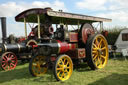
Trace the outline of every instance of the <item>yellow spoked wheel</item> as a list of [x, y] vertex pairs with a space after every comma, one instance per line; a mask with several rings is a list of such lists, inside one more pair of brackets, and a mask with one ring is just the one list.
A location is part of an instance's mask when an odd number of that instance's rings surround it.
[[69, 79], [72, 74], [73, 70], [73, 65], [72, 61], [70, 57], [66, 55], [62, 55], [58, 57], [55, 62], [54, 71], [55, 78], [59, 81], [64, 81]]
[[29, 65], [29, 70], [32, 76], [41, 76], [47, 72], [48, 67], [48, 63], [46, 61], [46, 57], [45, 56], [37, 55], [39, 56], [35, 56], [31, 58]]
[[86, 50], [88, 51], [86, 51], [87, 55], [87, 61], [89, 65], [91, 68], [91, 69], [95, 70], [93, 69], [97, 69], [104, 68], [106, 66], [108, 59], [109, 56], [108, 51], [108, 45], [106, 40], [104, 36], [100, 34], [96, 34], [96, 35], [91, 36], [87, 42]]

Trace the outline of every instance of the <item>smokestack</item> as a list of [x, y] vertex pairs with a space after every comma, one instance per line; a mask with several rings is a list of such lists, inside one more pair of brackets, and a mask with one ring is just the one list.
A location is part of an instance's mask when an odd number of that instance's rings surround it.
[[1, 23], [2, 35], [2, 39], [3, 41], [1, 42], [5, 43], [6, 41], [7, 36], [6, 33], [6, 17], [1, 17]]

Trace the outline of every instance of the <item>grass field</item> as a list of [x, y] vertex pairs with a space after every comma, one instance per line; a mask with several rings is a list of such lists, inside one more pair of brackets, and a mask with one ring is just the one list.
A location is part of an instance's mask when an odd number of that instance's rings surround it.
[[46, 74], [42, 77], [36, 77], [36, 78], [31, 76], [28, 69], [28, 63], [27, 63], [23, 65], [18, 65], [15, 70], [9, 71], [0, 71], [0, 85], [128, 85], [128, 59], [127, 61], [119, 59], [113, 60], [115, 59], [110, 59], [106, 67], [103, 69], [93, 71], [86, 65], [88, 64], [84, 65], [84, 64], [78, 67], [74, 68], [73, 74], [72, 75], [70, 79], [64, 82], [57, 82], [51, 72], [49, 70], [49, 74]]

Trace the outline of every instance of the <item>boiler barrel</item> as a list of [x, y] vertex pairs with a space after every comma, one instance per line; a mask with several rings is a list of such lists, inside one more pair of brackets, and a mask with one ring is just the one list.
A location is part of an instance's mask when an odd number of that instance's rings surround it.
[[73, 50], [77, 48], [77, 44], [76, 43], [72, 43], [62, 42], [58, 40], [50, 43], [39, 43], [37, 44], [40, 50], [39, 53], [44, 55], [57, 54], [65, 53], [70, 50]]
[[0, 47], [0, 53], [5, 52], [10, 52], [8, 51], [17, 53], [20, 52], [26, 52], [30, 50], [30, 48], [24, 44], [1, 44]]

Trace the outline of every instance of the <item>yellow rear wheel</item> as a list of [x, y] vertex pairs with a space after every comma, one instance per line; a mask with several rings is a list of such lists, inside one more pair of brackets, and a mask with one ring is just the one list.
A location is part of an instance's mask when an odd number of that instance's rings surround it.
[[55, 78], [59, 81], [63, 81], [67, 80], [71, 77], [73, 70], [73, 64], [71, 58], [67, 55], [60, 55], [56, 60], [55, 62], [54, 71]]
[[86, 51], [87, 55], [87, 61], [89, 65], [93, 70], [96, 69], [104, 68], [106, 66], [108, 59], [109, 56], [108, 51], [108, 45], [106, 40], [104, 36], [100, 34], [96, 34], [96, 35], [91, 36], [88, 41], [87, 44], [86, 48], [87, 52]]
[[32, 76], [41, 76], [47, 72], [48, 67], [48, 63], [46, 61], [46, 57], [44, 56], [39, 55], [37, 56], [32, 57], [32, 59], [30, 61], [29, 66], [29, 70]]

